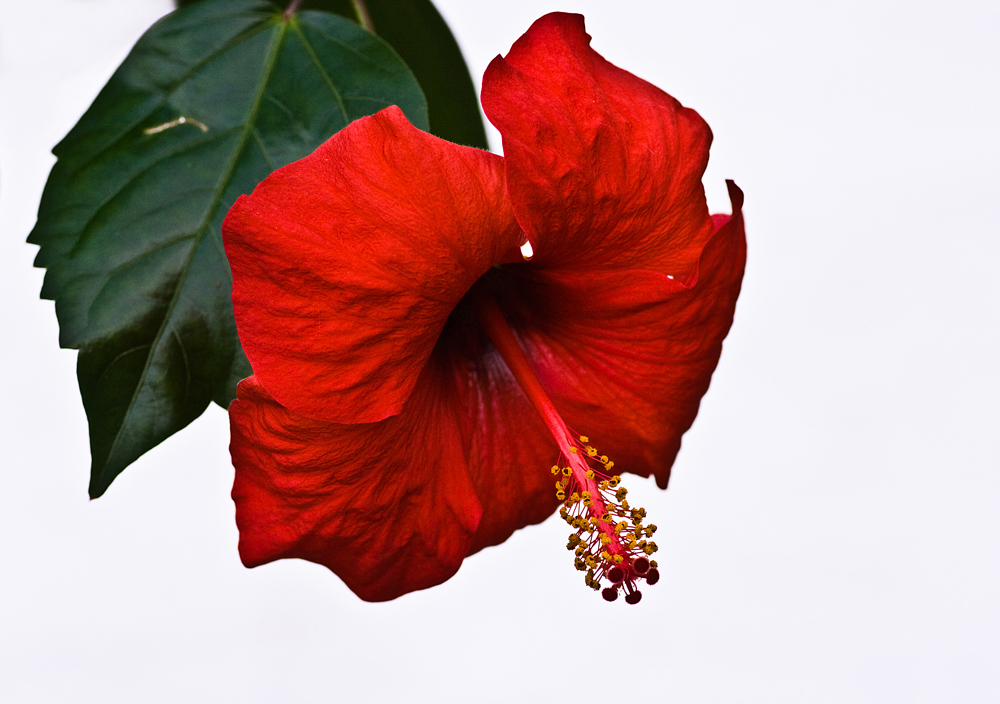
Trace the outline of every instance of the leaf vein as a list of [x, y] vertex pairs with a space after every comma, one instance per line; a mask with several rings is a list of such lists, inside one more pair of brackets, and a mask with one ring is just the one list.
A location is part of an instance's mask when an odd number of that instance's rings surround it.
[[185, 387], [184, 396], [186, 400], [189, 397], [192, 378], [190, 365], [187, 353], [181, 336], [177, 333], [176, 329], [171, 329], [171, 335], [175, 340], [180, 350], [184, 365], [185, 377]]
[[92, 311], [94, 305], [114, 276], [119, 271], [147, 257], [169, 248], [185, 240], [195, 237], [194, 233], [178, 237], [163, 243], [123, 262], [114, 267], [104, 275], [101, 285], [94, 294], [91, 304], [88, 308], [88, 316]]
[[117, 355], [106, 365], [98, 379], [100, 380], [104, 378], [114, 365], [124, 358], [134, 353], [141, 351], [150, 347], [147, 343], [143, 345], [138, 345], [121, 352]]
[[161, 156], [144, 166], [132, 175], [118, 188], [106, 197], [83, 224], [80, 229], [81, 235], [66, 256], [70, 259], [77, 254], [83, 243], [89, 239], [88, 230], [96, 218], [139, 178], [148, 173], [157, 166], [167, 160], [180, 155], [196, 147], [207, 144], [223, 136], [228, 135], [243, 126], [238, 125], [229, 129], [215, 133], [211, 136], [196, 140]]
[[255, 142], [258, 147], [268, 166], [271, 171], [275, 171], [276, 167], [268, 152], [256, 127], [253, 130], [253, 135]]
[[299, 27], [298, 23], [294, 23], [293, 26], [295, 33], [301, 42], [312, 62], [320, 73], [330, 90], [337, 103], [343, 117], [345, 125], [351, 123], [341, 95], [323, 66], [320, 62], [314, 50]]

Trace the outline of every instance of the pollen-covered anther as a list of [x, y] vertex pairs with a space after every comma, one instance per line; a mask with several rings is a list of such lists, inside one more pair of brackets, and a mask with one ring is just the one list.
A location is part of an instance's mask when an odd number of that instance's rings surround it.
[[[563, 503], [559, 514], [575, 532], [570, 535], [566, 548], [574, 553], [574, 566], [585, 573], [586, 586], [600, 591], [606, 601], [617, 600], [619, 591], [624, 591], [626, 603], [635, 604], [642, 598], [636, 586], [638, 582], [655, 583], [660, 578], [654, 564], [647, 556], [656, 551], [656, 544], [647, 541], [656, 527], [641, 525], [646, 512], [642, 507], [630, 507], [626, 499], [627, 491], [621, 484], [621, 476], [610, 474], [614, 463], [590, 444], [588, 436], [576, 436], [569, 439], [559, 463], [552, 466], [552, 472], [556, 477], [557, 496]], [[612, 585], [602, 589], [603, 583]]]

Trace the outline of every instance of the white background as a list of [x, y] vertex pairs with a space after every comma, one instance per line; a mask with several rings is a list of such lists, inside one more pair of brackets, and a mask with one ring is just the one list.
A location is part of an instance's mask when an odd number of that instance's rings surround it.
[[706, 182], [713, 211], [729, 211], [722, 180], [733, 177], [745, 191], [750, 263], [733, 330], [695, 427], [686, 435], [669, 492], [631, 480], [658, 525], [664, 578], [636, 607], [605, 603], [584, 587], [564, 548], [565, 527], [550, 520], [474, 557], [445, 585], [386, 604], [362, 604], [325, 568], [293, 560], [246, 571], [237, 560], [226, 413], [216, 408], [128, 469], [98, 502], [86, 499], [89, 462], [86, 422], [75, 381], [75, 352], [59, 350], [53, 303], [37, 299], [43, 271], [31, 268], [36, 248], [25, 243], [52, 159], [49, 150], [74, 124], [142, 31], [170, 7], [166, 0], [0, 0], [0, 547], [0, 700], [7, 702], [559, 702], [626, 699], [680, 703], [985, 702], [1000, 699], [1000, 412], [997, 194], [1000, 190], [1000, 4], [993, 2], [631, 2], [439, 0], [476, 76], [544, 11], [583, 11], [598, 51], [700, 111], [717, 135]]

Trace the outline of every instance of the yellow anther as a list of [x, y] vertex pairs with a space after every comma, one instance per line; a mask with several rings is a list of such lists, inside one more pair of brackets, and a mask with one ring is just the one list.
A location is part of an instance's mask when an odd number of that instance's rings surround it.
[[626, 522], [623, 521], [616, 524], [615, 529], [616, 534], [620, 534], [626, 527], [627, 526]]
[[602, 545], [605, 545], [610, 544], [611, 540], [610, 536], [604, 533], [602, 533], [600, 537], [600, 538]]
[[560, 517], [564, 519], [568, 518], [568, 511], [566, 507], [561, 507], [559, 513]]
[[578, 502], [580, 500], [580, 496], [577, 492], [573, 492], [570, 497], [571, 502], [574, 503]]
[[556, 493], [556, 498], [561, 501], [565, 499], [566, 497], [565, 493], [562, 489], [558, 489]]
[[653, 554], [657, 550], [657, 546], [653, 543], [649, 543], [643, 548], [643, 552], [647, 555]]
[[605, 522], [608, 523], [611, 521], [611, 517], [610, 513], [607, 513], [607, 512], [602, 515], [600, 520]]
[[607, 464], [609, 460], [608, 456], [604, 455], [603, 454], [600, 458], [600, 460], [603, 464]]
[[623, 510], [627, 510], [629, 509], [629, 505], [627, 500], [622, 500], [621, 502], [621, 506]]
[[615, 463], [612, 461], [608, 461], [605, 465], [606, 469], [611, 470], [609, 469], [613, 468]]
[[584, 499], [583, 500], [583, 504], [588, 507], [592, 506], [594, 501], [590, 498], [586, 498]]
[[599, 483], [599, 489], [603, 490], [607, 490], [608, 488], [608, 481], [604, 480]]
[[560, 469], [558, 465], [553, 465], [551, 468], [551, 473], [554, 475], [558, 473]]
[[615, 554], [617, 555], [614, 555], [613, 560], [616, 564], [622, 564], [624, 560], [623, 556], [619, 554]]
[[564, 489], [565, 487], [564, 483], [560, 481], [556, 481], [558, 482], [555, 482], [555, 487], [558, 489]]
[[567, 467], [562, 468], [562, 474], [567, 477], [569, 477], [572, 473], [572, 472], [571, 468], [567, 466]]
[[570, 453], [577, 453], [577, 449], [575, 446], [571, 446], [569, 449]]
[[606, 550], [605, 550], [601, 552], [601, 558], [606, 561], [611, 561], [612, 557], [610, 553]]
[[586, 449], [588, 456], [592, 457], [596, 457], [598, 453], [596, 449], [592, 447], [588, 446]]
[[588, 479], [593, 479], [595, 478], [595, 474], [593, 470], [591, 469], [587, 469], [585, 474]]
[[620, 487], [615, 494], [616, 498], [620, 501], [624, 499], [628, 493], [626, 487]]
[[586, 443], [589, 442], [589, 437], [584, 435], [580, 435], [579, 438], [580, 442]]
[[657, 526], [654, 524], [650, 524], [646, 529], [646, 531], [647, 537], [651, 536], [657, 530]]
[[657, 568], [658, 566], [657, 562], [655, 560], [651, 560], [650, 563], [650, 567], [653, 568]]

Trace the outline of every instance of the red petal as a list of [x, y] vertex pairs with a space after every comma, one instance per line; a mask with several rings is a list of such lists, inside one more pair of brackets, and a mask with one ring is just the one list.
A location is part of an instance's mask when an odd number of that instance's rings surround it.
[[234, 275], [233, 301], [241, 340], [260, 384], [282, 405], [310, 418], [346, 423], [379, 421], [399, 412], [426, 362], [449, 314], [474, 281], [524, 240], [507, 203], [500, 157], [449, 143], [411, 127], [397, 107], [390, 107], [374, 116], [359, 119], [335, 135], [311, 155], [275, 172], [248, 197], [240, 197], [223, 223], [225, 247]]
[[484, 547], [502, 542], [516, 529], [548, 518], [557, 504], [548, 467], [557, 455], [553, 441], [496, 353], [468, 363], [468, 337], [457, 335], [436, 351], [399, 415], [377, 423], [344, 425], [311, 420], [286, 409], [271, 398], [254, 376], [240, 383], [237, 400], [230, 405], [232, 436], [231, 451], [236, 473], [233, 491], [240, 537], [239, 554], [248, 568], [282, 558], [303, 558], [329, 567], [361, 598], [377, 602], [440, 583], [454, 574], [465, 556]]
[[654, 86], [609, 63], [591, 49], [581, 16], [556, 13], [540, 18], [512, 47], [506, 58], [496, 57], [484, 74], [482, 96], [484, 111], [503, 136], [509, 195], [518, 220], [533, 245], [537, 265], [576, 269], [649, 268], [677, 275], [689, 272], [712, 229], [701, 182], [712, 134], [700, 116]]
[[402, 414], [375, 424], [340, 425], [306, 418], [284, 408], [270, 397], [254, 376], [240, 383], [237, 400], [230, 405], [232, 436], [231, 449], [236, 475], [233, 491], [240, 537], [239, 551], [245, 565], [252, 567], [280, 558], [299, 557], [328, 566], [361, 598], [377, 602], [440, 583], [454, 574], [469, 551], [482, 511], [466, 469], [463, 442], [450, 415], [454, 409], [436, 393], [434, 382], [418, 386], [408, 404], [420, 413]]
[[539, 377], [570, 427], [591, 437], [596, 446], [615, 460], [617, 469], [647, 476], [654, 473], [660, 486], [665, 487], [684, 432], [692, 425], [721, 353], [722, 343], [731, 325], [745, 265], [746, 247], [742, 213], [743, 193], [729, 181], [734, 216], [718, 218], [719, 227], [704, 246], [695, 269], [686, 277], [671, 279], [656, 271], [642, 269], [575, 276], [561, 270], [535, 271], [528, 265], [522, 267], [523, 276], [503, 287], [505, 309], [513, 327], [518, 330]]

